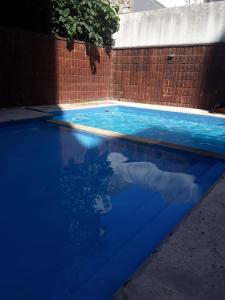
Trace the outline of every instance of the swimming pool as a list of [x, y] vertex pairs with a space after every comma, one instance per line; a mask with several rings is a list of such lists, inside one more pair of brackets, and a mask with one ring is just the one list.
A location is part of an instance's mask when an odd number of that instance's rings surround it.
[[0, 299], [5, 300], [108, 300], [119, 287], [126, 282], [131, 275], [202, 197], [225, 170], [225, 163], [219, 160], [155, 145], [150, 146], [123, 140], [105, 138], [80, 132], [64, 127], [54, 125], [39, 121], [0, 127], [0, 151], [1, 155], [0, 182], [1, 197], [0, 210], [1, 245], [0, 250]]
[[199, 149], [212, 152], [225, 154], [225, 118], [214, 117], [166, 111], [147, 109], [117, 105], [119, 106], [112, 106], [97, 108], [82, 109], [69, 111], [64, 111], [59, 114], [55, 114], [54, 119], [91, 127], [103, 129], [156, 141], [161, 141], [174, 144], [190, 147], [194, 149]]

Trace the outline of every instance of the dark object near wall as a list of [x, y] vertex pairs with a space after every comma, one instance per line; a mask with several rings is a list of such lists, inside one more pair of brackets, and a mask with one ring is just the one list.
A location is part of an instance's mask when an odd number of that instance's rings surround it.
[[212, 107], [209, 111], [211, 113], [225, 113], [225, 103], [223, 102], [224, 103], [217, 104]]
[[170, 64], [172, 64], [174, 61], [175, 55], [173, 54], [169, 54], [171, 55], [168, 55], [167, 59], [167, 63]]

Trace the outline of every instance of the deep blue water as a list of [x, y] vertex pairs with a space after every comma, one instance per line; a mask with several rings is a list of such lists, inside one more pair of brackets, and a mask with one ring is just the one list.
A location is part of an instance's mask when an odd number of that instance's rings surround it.
[[221, 153], [225, 153], [225, 119], [223, 118], [197, 115], [147, 109], [127, 107], [123, 106], [111, 106], [103, 108], [95, 108], [60, 112], [60, 115], [56, 115], [54, 119], [62, 120], [83, 125], [104, 129], [135, 136], [147, 138], [158, 141], [162, 141], [185, 146]]
[[0, 255], [0, 300], [109, 300], [118, 288], [122, 285], [193, 206], [201, 199], [203, 195], [225, 170], [225, 162], [157, 146], [146, 146], [122, 140], [108, 140], [104, 138], [77, 132], [73, 130], [40, 122], [0, 127], [0, 190], [1, 194], [0, 209], [0, 234], [1, 238]]

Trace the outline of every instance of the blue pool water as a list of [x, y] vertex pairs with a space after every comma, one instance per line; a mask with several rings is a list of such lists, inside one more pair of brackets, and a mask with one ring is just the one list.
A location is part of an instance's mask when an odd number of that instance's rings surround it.
[[136, 108], [121, 106], [111, 106], [103, 108], [81, 109], [82, 110], [65, 111], [54, 117], [56, 119], [79, 124], [113, 131], [130, 135], [147, 138], [158, 141], [162, 141], [171, 143], [214, 152], [225, 153], [225, 119], [216, 117], [205, 116], [164, 111]]
[[147, 146], [122, 140], [108, 140], [101, 137], [77, 132], [67, 128], [48, 124], [43, 121], [10, 126], [0, 127], [0, 157], [1, 161], [0, 176], [1, 199], [0, 204], [0, 234], [1, 238], [0, 257], [0, 300], [109, 300], [113, 294], [131, 275], [150, 254], [160, 242], [201, 198], [225, 170], [225, 165], [222, 161], [157, 146]]

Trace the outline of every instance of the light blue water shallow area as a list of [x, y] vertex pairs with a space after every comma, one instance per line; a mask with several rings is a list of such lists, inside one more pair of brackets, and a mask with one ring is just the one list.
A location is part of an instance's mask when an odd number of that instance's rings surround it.
[[202, 197], [225, 170], [225, 162], [158, 146], [147, 146], [123, 140], [110, 140], [97, 136], [82, 133], [63, 127], [48, 124], [44, 122], [30, 123], [0, 127], [0, 189], [1, 193], [0, 210], [0, 234], [1, 238], [0, 257], [0, 300], [108, 300], [122, 284], [126, 282], [131, 275]]
[[214, 117], [173, 112], [120, 106], [111, 106], [103, 108], [97, 108], [68, 111], [61, 112], [60, 115], [56, 115], [55, 119], [92, 127], [104, 129], [135, 136], [147, 138], [158, 141], [162, 141], [204, 150], [221, 153], [225, 153], [225, 118]]

